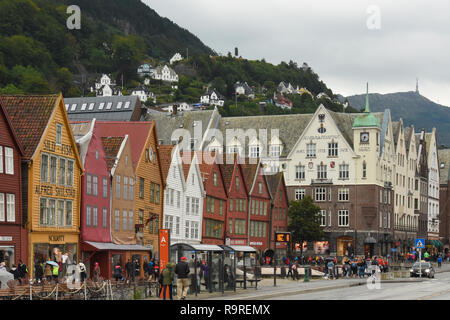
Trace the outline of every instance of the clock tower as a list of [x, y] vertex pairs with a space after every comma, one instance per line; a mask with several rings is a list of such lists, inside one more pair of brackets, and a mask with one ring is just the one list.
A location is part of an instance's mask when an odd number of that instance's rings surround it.
[[364, 184], [376, 184], [377, 162], [379, 157], [381, 133], [381, 126], [379, 120], [370, 112], [368, 90], [368, 85], [367, 83], [366, 104], [364, 112], [356, 117], [353, 123], [353, 128], [354, 151], [360, 157], [355, 161], [356, 169], [356, 177], [357, 183]]

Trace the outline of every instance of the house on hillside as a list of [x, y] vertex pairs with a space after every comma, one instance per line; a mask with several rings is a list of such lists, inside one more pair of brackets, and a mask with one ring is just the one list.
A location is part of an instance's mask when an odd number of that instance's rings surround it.
[[180, 53], [176, 53], [170, 60], [170, 64], [172, 64], [178, 61], [184, 60], [183, 59], [183, 58]]
[[207, 89], [205, 93], [200, 97], [200, 102], [207, 105], [223, 106], [225, 101], [225, 97], [221, 94], [214, 88], [215, 89]]
[[255, 98], [255, 94], [253, 89], [245, 82], [244, 83], [236, 82], [234, 85], [234, 90], [237, 95], [244, 95], [248, 98], [253, 99]]
[[140, 77], [150, 76], [155, 69], [152, 65], [148, 63], [144, 63], [138, 67], [137, 72]]
[[[112, 79], [111, 75], [103, 74], [97, 82], [95, 82], [95, 90], [96, 96], [104, 97], [109, 96], [121, 96], [122, 94], [120, 87], [117, 86], [115, 81]], [[94, 92], [94, 88], [91, 87], [91, 92]]]
[[289, 83], [283, 81], [278, 85], [277, 89], [277, 93], [278, 92], [282, 94], [292, 94], [296, 93], [296, 89]]
[[151, 78], [156, 80], [160, 80], [170, 82], [178, 82], [179, 78], [178, 74], [177, 74], [173, 69], [166, 65], [162, 66], [158, 66], [151, 74]]
[[276, 95], [278, 94], [274, 93], [274, 102], [277, 107], [284, 109], [292, 109], [293, 105], [292, 101], [286, 97], [285, 98], [282, 94]]
[[149, 88], [143, 85], [142, 85], [138, 87], [134, 88], [131, 94], [133, 96], [138, 96], [138, 97], [141, 102], [145, 102], [149, 99], [154, 99], [154, 103], [156, 101], [154, 93], [151, 92]]

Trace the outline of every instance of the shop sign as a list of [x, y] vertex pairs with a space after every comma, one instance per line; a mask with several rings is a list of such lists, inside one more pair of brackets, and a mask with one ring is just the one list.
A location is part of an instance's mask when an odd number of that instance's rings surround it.
[[45, 140], [43, 146], [43, 150], [47, 152], [59, 153], [60, 154], [68, 156], [72, 156], [73, 154], [72, 150], [72, 146], [63, 144], [61, 145], [57, 145], [55, 141], [47, 140]]
[[75, 198], [75, 189], [73, 188], [69, 188], [58, 186], [57, 187], [45, 185], [39, 185], [39, 184], [35, 186], [35, 194], [43, 196], [52, 196], [70, 198]]
[[48, 236], [49, 243], [52, 243], [56, 242], [61, 243], [59, 242], [64, 242], [64, 235], [49, 235], [49, 238]]
[[233, 240], [232, 238], [231, 243], [231, 245], [246, 245], [246, 240], [242, 239]]
[[7, 241], [11, 242], [12, 241], [12, 237], [10, 236], [0, 236], [0, 241]]
[[261, 246], [264, 244], [261, 242], [250, 242], [250, 246], [254, 245], [255, 246]]

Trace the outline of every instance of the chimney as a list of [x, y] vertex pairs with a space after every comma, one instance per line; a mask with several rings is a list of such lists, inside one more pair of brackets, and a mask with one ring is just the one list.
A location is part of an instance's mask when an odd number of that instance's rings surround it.
[[173, 113], [172, 111], [173, 116], [176, 116], [177, 114], [178, 109], [177, 111], [178, 106], [176, 104], [175, 103], [173, 106]]

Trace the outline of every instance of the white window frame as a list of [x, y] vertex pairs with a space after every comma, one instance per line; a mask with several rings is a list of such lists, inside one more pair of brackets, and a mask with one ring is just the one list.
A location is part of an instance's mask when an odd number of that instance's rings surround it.
[[341, 227], [348, 227], [349, 225], [349, 211], [347, 210], [339, 210], [338, 213], [338, 226]]
[[8, 174], [13, 175], [14, 173], [14, 149], [9, 147], [5, 147], [5, 173]]
[[295, 167], [296, 171], [295, 172], [296, 176], [295, 177], [296, 180], [304, 180], [305, 178], [305, 166], [303, 165], [298, 165], [296, 166]]
[[315, 201], [318, 202], [322, 202], [326, 201], [326, 188], [320, 187], [316, 187], [315, 190], [314, 195], [315, 193]]
[[306, 194], [306, 190], [304, 189], [295, 189], [295, 200], [300, 200], [304, 199], [304, 198]]
[[328, 143], [328, 157], [338, 157], [338, 143], [336, 142], [332, 142]]
[[307, 143], [306, 146], [306, 157], [309, 158], [315, 158], [316, 156], [316, 143]]

